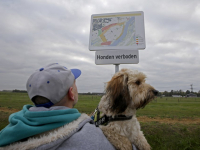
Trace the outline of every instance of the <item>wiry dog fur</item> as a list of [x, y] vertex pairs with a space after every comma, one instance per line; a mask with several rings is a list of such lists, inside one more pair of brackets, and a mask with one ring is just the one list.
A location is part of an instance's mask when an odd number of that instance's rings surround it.
[[140, 129], [140, 125], [136, 117], [136, 110], [140, 108], [144, 108], [146, 104], [147, 104], [153, 99], [157, 92], [151, 85], [145, 83], [146, 76], [142, 73], [137, 71], [133, 71], [128, 69], [122, 69], [121, 71], [117, 72], [107, 84], [106, 91], [105, 95], [101, 98], [98, 108], [103, 115], [112, 116], [118, 115], [133, 116], [131, 120], [119, 121], [111, 121], [108, 125], [104, 126], [101, 125], [100, 127], [110, 142], [114, 145], [116, 149], [132, 149], [132, 143], [140, 150], [150, 150], [151, 148], [143, 134], [143, 133]]

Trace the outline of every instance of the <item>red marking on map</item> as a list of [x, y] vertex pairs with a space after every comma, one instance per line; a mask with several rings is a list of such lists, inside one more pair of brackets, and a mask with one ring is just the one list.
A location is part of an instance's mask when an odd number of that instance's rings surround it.
[[106, 30], [113, 26], [117, 24], [118, 23], [113, 23], [115, 24], [111, 24], [102, 28], [102, 31]]
[[112, 41], [109, 41], [101, 43], [101, 45], [110, 45]]

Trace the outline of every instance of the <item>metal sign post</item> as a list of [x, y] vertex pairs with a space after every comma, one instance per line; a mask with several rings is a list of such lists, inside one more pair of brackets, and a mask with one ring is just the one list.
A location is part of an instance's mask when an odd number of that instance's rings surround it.
[[115, 72], [116, 74], [119, 70], [119, 64], [115, 64]]

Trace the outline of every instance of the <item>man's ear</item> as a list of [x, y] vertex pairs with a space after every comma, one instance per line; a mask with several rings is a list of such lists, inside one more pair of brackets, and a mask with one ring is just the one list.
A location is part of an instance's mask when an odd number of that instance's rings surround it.
[[71, 86], [68, 91], [68, 96], [69, 100], [73, 100], [74, 102], [74, 98], [73, 89]]

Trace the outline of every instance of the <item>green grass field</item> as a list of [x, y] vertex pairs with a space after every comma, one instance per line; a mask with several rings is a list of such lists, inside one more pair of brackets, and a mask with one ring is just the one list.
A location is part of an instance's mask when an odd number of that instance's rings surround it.
[[[137, 117], [139, 118], [144, 116], [153, 120], [149, 121], [142, 120], [140, 123], [142, 131], [143, 131], [145, 136], [152, 147], [152, 149], [159, 150], [184, 150], [182, 149], [189, 150], [195, 150], [200, 148], [200, 122], [195, 120], [200, 120], [200, 98], [174, 98], [164, 97], [162, 98], [157, 98], [150, 103], [143, 109], [137, 110]], [[21, 109], [22, 109], [23, 105], [28, 104], [32, 104], [28, 97], [26, 93], [10, 93], [0, 92], [0, 130], [5, 127], [8, 123], [8, 118], [10, 114]], [[77, 108], [81, 113], [85, 113], [89, 114], [94, 111], [98, 104], [100, 100], [101, 96], [85, 95], [79, 95], [79, 101], [75, 108]], [[163, 120], [168, 119], [173, 120], [178, 122], [175, 123], [155, 121], [154, 122], [154, 118], [159, 118], [159, 120]], [[184, 123], [184, 119], [187, 119], [187, 123]], [[179, 121], [183, 120], [183, 124], [179, 122]]]

